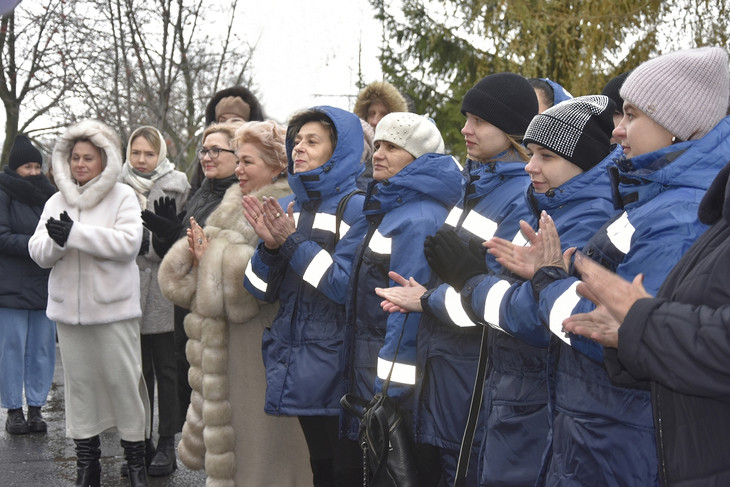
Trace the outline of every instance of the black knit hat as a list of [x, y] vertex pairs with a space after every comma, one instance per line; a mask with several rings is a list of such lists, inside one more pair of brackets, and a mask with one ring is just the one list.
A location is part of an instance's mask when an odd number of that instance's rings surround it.
[[527, 130], [523, 140], [524, 144], [535, 143], [546, 148], [571, 162], [585, 171], [589, 170], [603, 160], [610, 152], [610, 138], [614, 127], [613, 116], [615, 105], [611, 99], [602, 95], [588, 95], [567, 100], [534, 117]]
[[9, 155], [9, 161], [8, 166], [14, 170], [27, 163], [32, 162], [36, 162], [42, 165], [42, 156], [40, 151], [34, 147], [28, 138], [22, 134], [17, 134]]
[[615, 103], [617, 112], [623, 113], [623, 105], [624, 101], [619, 92], [621, 87], [631, 71], [629, 71], [618, 75], [611, 79], [604, 87], [601, 94], [610, 98]]
[[538, 113], [538, 101], [534, 90], [525, 78], [513, 73], [506, 72], [489, 75], [483, 78], [470, 89], [464, 97], [461, 109], [462, 114], [470, 113], [479, 117], [495, 126], [507, 134], [519, 136], [523, 135], [533, 117]]

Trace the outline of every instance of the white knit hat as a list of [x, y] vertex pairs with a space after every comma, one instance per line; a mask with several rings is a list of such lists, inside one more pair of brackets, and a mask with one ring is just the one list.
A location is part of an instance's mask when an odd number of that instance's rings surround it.
[[692, 140], [701, 138], [711, 130], [726, 114], [730, 87], [730, 75], [728, 69], [728, 55], [724, 49], [717, 47], [704, 47], [695, 49], [676, 51], [645, 62], [636, 68], [627, 78], [620, 90], [620, 94], [623, 99], [635, 106], [672, 134], [682, 140]]
[[405, 150], [417, 159], [421, 156], [428, 153], [444, 153], [444, 141], [434, 122], [428, 117], [406, 112], [392, 112], [382, 118], [376, 127], [374, 140], [375, 142], [383, 140], [391, 143]]

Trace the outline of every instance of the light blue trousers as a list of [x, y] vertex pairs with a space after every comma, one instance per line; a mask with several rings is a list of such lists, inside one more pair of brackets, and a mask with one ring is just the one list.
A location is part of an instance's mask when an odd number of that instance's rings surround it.
[[56, 324], [46, 317], [45, 310], [26, 310], [6, 308], [0, 308], [0, 406], [9, 410], [23, 407], [23, 389], [28, 406], [42, 406], [46, 404], [47, 396], [51, 386], [54, 373], [56, 349]]

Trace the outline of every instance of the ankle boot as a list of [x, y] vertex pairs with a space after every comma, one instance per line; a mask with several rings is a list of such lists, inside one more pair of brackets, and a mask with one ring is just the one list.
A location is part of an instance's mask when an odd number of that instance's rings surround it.
[[22, 408], [18, 408], [14, 409], [9, 409], [7, 415], [5, 426], [6, 431], [10, 434], [17, 435], [26, 434], [30, 432], [30, 428], [24, 416]]
[[[156, 448], [154, 442], [150, 437], [145, 440], [145, 464], [148, 470], [151, 463], [156, 453]], [[124, 478], [128, 478], [128, 465], [125, 459], [120, 468], [120, 477]]]
[[99, 460], [101, 455], [100, 444], [100, 439], [98, 435], [90, 438], [78, 440], [74, 440], [76, 448], [77, 460], [77, 477], [75, 487], [100, 487], [101, 466]]
[[129, 442], [121, 439], [121, 444], [124, 450], [124, 455], [127, 461], [130, 486], [135, 487], [148, 487], [148, 481], [145, 462], [146, 441]]
[[154, 477], [165, 476], [169, 475], [177, 468], [175, 448], [175, 440], [174, 436], [161, 436], [158, 441], [157, 450], [148, 468], [149, 475]]
[[47, 432], [47, 424], [44, 420], [41, 413], [41, 406], [28, 406], [28, 423], [30, 432]]

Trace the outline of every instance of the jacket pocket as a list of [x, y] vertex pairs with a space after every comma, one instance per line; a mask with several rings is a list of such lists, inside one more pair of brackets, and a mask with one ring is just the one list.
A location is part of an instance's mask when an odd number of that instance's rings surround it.
[[129, 299], [133, 296], [133, 287], [139, 288], [139, 280], [137, 268], [134, 268], [134, 276], [129, 275], [129, 262], [117, 262], [105, 259], [94, 258], [94, 266], [92, 278], [94, 298], [96, 302], [103, 304], [113, 303]]

